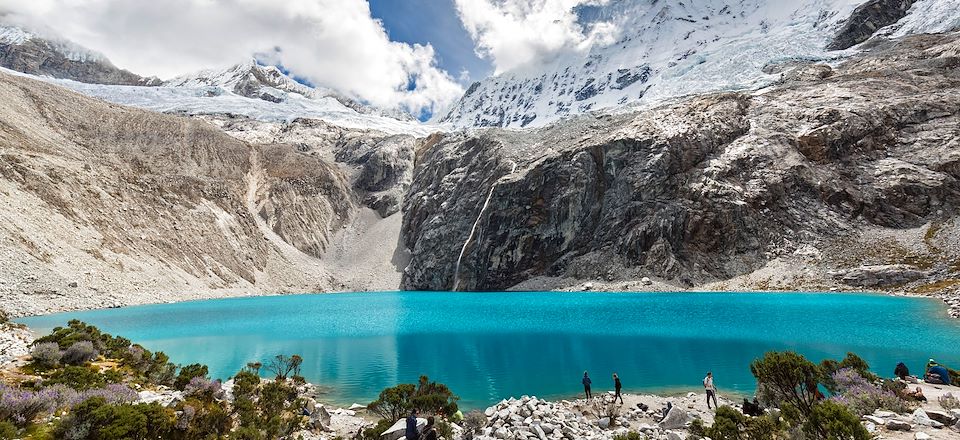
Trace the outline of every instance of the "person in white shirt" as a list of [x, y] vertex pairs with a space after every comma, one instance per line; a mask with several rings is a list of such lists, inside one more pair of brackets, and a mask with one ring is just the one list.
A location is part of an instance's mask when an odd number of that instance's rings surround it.
[[714, 408], [719, 407], [716, 398], [716, 390], [713, 379], [712, 372], [708, 372], [706, 376], [703, 380], [703, 384], [706, 391], [708, 409], [711, 409], [710, 403], [710, 399], [713, 398]]

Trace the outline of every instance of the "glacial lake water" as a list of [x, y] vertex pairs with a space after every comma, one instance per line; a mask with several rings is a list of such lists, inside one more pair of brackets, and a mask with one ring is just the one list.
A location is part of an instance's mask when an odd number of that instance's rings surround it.
[[168, 354], [174, 362], [209, 364], [213, 376], [227, 378], [250, 361], [263, 360], [280, 353], [302, 355], [304, 377], [329, 389], [323, 399], [341, 404], [371, 402], [382, 388], [405, 382], [414, 383], [422, 373], [449, 385], [461, 398], [462, 407], [478, 408], [510, 396], [570, 397], [581, 391], [580, 378], [585, 369], [592, 374], [595, 392], [612, 389], [611, 372], [620, 373], [626, 392], [675, 392], [698, 389], [705, 372], [712, 369], [722, 393], [750, 394], [756, 386], [748, 364], [768, 350], [795, 350], [817, 362], [826, 357], [839, 358], [851, 350], [866, 359], [878, 374], [891, 375], [896, 362], [904, 361], [914, 373], [920, 373], [928, 357], [953, 366], [960, 366], [960, 321], [950, 319], [942, 303], [933, 300], [873, 295], [781, 293], [592, 293], [528, 292], [469, 293], [431, 292], [383, 292], [259, 297], [200, 301], [99, 310], [26, 318], [19, 320], [41, 334], [76, 318]]

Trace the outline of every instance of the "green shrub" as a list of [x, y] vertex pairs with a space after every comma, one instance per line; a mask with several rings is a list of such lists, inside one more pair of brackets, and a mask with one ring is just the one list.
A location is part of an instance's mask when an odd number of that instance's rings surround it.
[[370, 403], [368, 409], [386, 419], [397, 420], [408, 414], [412, 409], [438, 411], [444, 414], [454, 414], [459, 410], [456, 401], [460, 399], [445, 385], [437, 382], [430, 382], [428, 376], [420, 376], [418, 384], [402, 384], [382, 390], [377, 400]]
[[97, 358], [98, 353], [91, 341], [80, 341], [74, 343], [65, 350], [64, 349], [61, 361], [65, 364], [72, 365], [82, 365]]
[[281, 354], [274, 357], [267, 365], [267, 370], [274, 374], [276, 380], [285, 380], [291, 376], [300, 376], [300, 368], [303, 360], [301, 356], [295, 354], [290, 356], [283, 355]]
[[700, 420], [695, 420], [691, 426], [691, 433], [703, 437], [708, 437], [714, 440], [766, 440], [776, 438], [783, 435], [786, 425], [770, 416], [750, 417], [744, 415], [729, 406], [725, 405], [717, 409], [712, 427], [705, 427]]
[[169, 358], [164, 352], [155, 352], [153, 356], [152, 360], [145, 376], [147, 380], [151, 383], [159, 385], [171, 386], [174, 384], [176, 376], [176, 366], [169, 362]]
[[95, 397], [76, 405], [55, 429], [55, 437], [59, 439], [72, 440], [109, 440], [159, 438], [167, 438], [173, 426], [172, 413], [156, 403], [135, 405], [131, 404], [109, 405], [102, 397]]
[[383, 418], [396, 421], [409, 413], [412, 407], [411, 402], [412, 397], [416, 390], [416, 386], [412, 384], [401, 384], [396, 386], [387, 388], [381, 391], [377, 400], [373, 401], [367, 406], [369, 410]]
[[618, 434], [613, 436], [613, 440], [642, 440], [645, 438], [635, 431], [630, 431], [623, 434]]
[[[11, 423], [7, 421], [0, 421], [0, 440], [12, 440], [18, 437], [18, 431], [16, 427]], [[0, 316], [1, 319], [4, 316], [0, 315]], [[2, 314], [1, 310], [0, 314]]]
[[189, 399], [176, 406], [179, 413], [176, 422], [175, 427], [180, 437], [186, 439], [217, 439], [226, 437], [232, 426], [231, 414], [220, 404], [193, 399]]
[[765, 387], [775, 396], [777, 406], [791, 405], [797, 408], [804, 415], [809, 414], [813, 405], [818, 399], [817, 385], [821, 375], [821, 371], [816, 365], [797, 353], [788, 351], [789, 352], [767, 352], [763, 357], [752, 362], [750, 368], [759, 385]]
[[381, 419], [375, 426], [366, 429], [362, 432], [362, 436], [363, 440], [379, 440], [380, 436], [395, 423], [395, 420]]
[[35, 343], [31, 349], [31, 357], [34, 366], [39, 369], [46, 369], [53, 368], [58, 366], [63, 355], [58, 344], [53, 342]]
[[270, 439], [286, 437], [300, 428], [303, 420], [302, 416], [305, 405], [304, 400], [299, 398], [296, 388], [282, 381], [274, 381], [261, 384], [260, 377], [249, 370], [244, 370], [234, 375], [234, 396], [233, 413], [239, 423], [238, 429], [231, 434], [231, 438], [254, 439]]
[[871, 436], [861, 423], [859, 419], [843, 406], [833, 401], [823, 401], [814, 406], [807, 421], [803, 426], [803, 430], [808, 436], [825, 440], [870, 440]]
[[191, 380], [196, 377], [201, 377], [206, 378], [208, 373], [208, 367], [200, 364], [191, 364], [182, 367], [174, 382], [174, 387], [177, 389], [182, 391]]
[[7, 312], [2, 309], [0, 309], [0, 326], [9, 322], [9, 316]]
[[53, 372], [49, 378], [43, 384], [48, 385], [62, 384], [78, 391], [82, 391], [103, 386], [107, 383], [105, 376], [99, 372], [97, 368], [88, 366], [74, 366], [68, 365]]
[[439, 438], [452, 439], [454, 434], [452, 425], [448, 421], [441, 419], [435, 420], [435, 428], [437, 432]]

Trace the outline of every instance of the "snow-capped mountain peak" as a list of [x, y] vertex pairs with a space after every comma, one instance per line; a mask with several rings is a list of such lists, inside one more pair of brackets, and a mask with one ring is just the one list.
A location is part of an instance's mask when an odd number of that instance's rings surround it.
[[[604, 5], [591, 8], [588, 20], [611, 22], [620, 32], [612, 44], [591, 47], [586, 53], [573, 52], [560, 54], [545, 64], [518, 68], [473, 84], [442, 120], [458, 127], [500, 126], [507, 127], [543, 126], [569, 115], [598, 110], [609, 110], [647, 105], [690, 94], [761, 87], [776, 80], [778, 76], [767, 73], [770, 66], [799, 60], [830, 61], [845, 56], [843, 52], [830, 52], [826, 48], [852, 13], [865, 2], [861, 0], [797, 0], [792, 2], [761, 0], [692, 0], [670, 3], [654, 0], [614, 0]], [[960, 0], [915, 0], [905, 21], [912, 23], [925, 23], [917, 17], [937, 16], [936, 26], [912, 25], [911, 32], [942, 29], [946, 23], [960, 24]], [[880, 10], [903, 6], [899, 0], [871, 0]]]

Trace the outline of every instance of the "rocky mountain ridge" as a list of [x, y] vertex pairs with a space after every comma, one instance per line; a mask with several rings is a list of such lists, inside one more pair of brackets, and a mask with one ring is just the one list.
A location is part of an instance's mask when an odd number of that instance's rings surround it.
[[0, 67], [34, 75], [68, 79], [89, 83], [119, 85], [160, 85], [160, 80], [156, 78], [145, 78], [131, 72], [117, 68], [101, 54], [92, 51], [65, 40], [43, 37], [19, 27], [0, 24]]
[[[326, 291], [336, 289], [392, 289], [399, 283], [399, 270], [393, 266], [394, 248], [375, 237], [384, 230], [396, 240], [399, 216], [384, 220], [367, 207], [354, 185], [369, 186], [388, 194], [403, 176], [370, 171], [372, 181], [354, 180], [353, 172], [327, 159], [341, 149], [336, 142], [315, 141], [320, 152], [301, 144], [268, 142], [252, 144], [227, 135], [214, 124], [196, 119], [137, 110], [96, 100], [26, 77], [0, 74], [0, 190], [0, 293], [4, 308], [16, 315], [125, 304], [241, 294]], [[328, 130], [363, 144], [386, 145], [400, 152], [413, 138], [324, 126]], [[367, 158], [356, 156], [353, 167], [364, 169]], [[369, 271], [350, 266], [362, 260]]]
[[[896, 36], [912, 27], [909, 14], [840, 63], [797, 61], [767, 66], [774, 83], [760, 90], [698, 94], [640, 111], [576, 116], [542, 128], [520, 130], [493, 128], [437, 133], [351, 127], [311, 117], [261, 118], [237, 112], [176, 112], [142, 90], [184, 91], [191, 87], [126, 87], [141, 105], [182, 115], [159, 114], [93, 99], [58, 87], [118, 88], [0, 73], [0, 298], [13, 315], [217, 296], [345, 290], [639, 289], [806, 290], [877, 290], [943, 296], [960, 315], [960, 164], [960, 33]], [[231, 94], [243, 106], [271, 101]]]
[[253, 58], [225, 68], [204, 70], [165, 81], [155, 77], [146, 78], [117, 68], [103, 55], [58, 37], [41, 35], [20, 27], [0, 23], [0, 67], [43, 78], [79, 92], [112, 102], [168, 113], [195, 115], [239, 115], [270, 121], [311, 117], [353, 128], [373, 128], [396, 133], [426, 134], [437, 128], [423, 125], [409, 114], [399, 109], [382, 109], [365, 104], [333, 89], [307, 85], [296, 80], [276, 66], [262, 64]]
[[[960, 249], [958, 242], [960, 104], [958, 88], [958, 34], [913, 36], [880, 44], [834, 68], [824, 64], [801, 63], [783, 71], [777, 85], [757, 93], [722, 93], [695, 97], [642, 112], [603, 116], [582, 116], [538, 130], [515, 131], [491, 129], [449, 134], [419, 150], [411, 188], [404, 202], [404, 239], [413, 254], [403, 280], [404, 289], [500, 290], [541, 276], [605, 281], [634, 280], [647, 275], [689, 287], [729, 280], [759, 271], [779, 257], [801, 262], [822, 272], [768, 288], [878, 288], [946, 288], [960, 286]], [[894, 274], [882, 275], [874, 266], [892, 265]], [[847, 271], [870, 265], [868, 277]], [[807, 246], [817, 255], [813, 263], [803, 256]]]
[[619, 112], [625, 107], [646, 108], [686, 96], [712, 92], [754, 89], [772, 84], [778, 78], [769, 72], [770, 66], [809, 61], [833, 62], [851, 54], [834, 50], [848, 48], [878, 33], [905, 35], [913, 33], [942, 32], [960, 24], [960, 2], [952, 0], [870, 0], [806, 0], [790, 3], [753, 0], [737, 2], [718, 0], [667, 3], [645, 0], [619, 0], [591, 8], [591, 14], [581, 14], [581, 22], [585, 27], [597, 21], [611, 24], [620, 30], [614, 43], [595, 45], [585, 53], [564, 52], [539, 65], [518, 67], [475, 83], [441, 120], [457, 127], [542, 127], [559, 120], [588, 112]]

